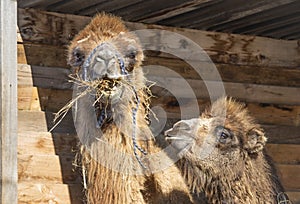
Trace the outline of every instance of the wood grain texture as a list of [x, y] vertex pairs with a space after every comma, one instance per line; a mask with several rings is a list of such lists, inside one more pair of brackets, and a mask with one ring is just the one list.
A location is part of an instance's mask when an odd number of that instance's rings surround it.
[[[192, 98], [191, 91], [196, 98], [205, 98], [214, 97], [218, 92], [220, 97], [225, 94], [235, 97], [248, 102], [255, 102], [275, 104], [300, 104], [300, 95], [299, 88], [295, 87], [286, 87], [265, 85], [261, 85], [241, 83], [223, 82], [205, 81], [193, 79], [187, 79], [176, 77], [168, 77], [160, 76], [159, 73], [152, 72], [147, 69], [145, 69], [147, 79], [154, 82], [159, 86], [169, 90], [170, 93], [157, 89], [153, 89], [154, 94], [158, 96], [170, 96], [170, 94], [180, 98]], [[56, 67], [28, 66], [20, 64], [18, 68], [18, 81], [20, 86], [37, 86], [43, 88], [48, 88], [71, 89], [72, 84], [68, 83], [68, 75], [71, 71]], [[220, 87], [224, 88], [225, 93], [219, 89]], [[210, 93], [207, 93], [209, 89]]]
[[66, 155], [61, 156], [51, 155], [34, 155], [24, 154], [22, 155], [18, 155], [18, 181], [23, 182], [27, 181], [42, 182], [47, 181], [47, 183], [81, 184], [81, 180], [80, 175], [74, 169], [73, 162], [74, 164], [74, 156]]
[[277, 172], [279, 175], [281, 181], [286, 191], [288, 191], [292, 189], [295, 190], [300, 190], [300, 173], [299, 175], [300, 169], [300, 165], [285, 165], [281, 164], [283, 165], [276, 165], [277, 171]]
[[60, 133], [40, 132], [27, 131], [23, 131], [18, 133], [18, 155], [23, 155], [27, 154], [36, 155], [56, 155], [63, 156], [65, 155], [70, 156], [74, 156], [77, 150], [77, 146], [79, 142], [77, 136], [74, 134], [70, 134], [66, 133], [64, 134]]
[[[50, 112], [34, 111], [30, 111], [24, 110], [26, 111], [18, 111], [18, 132], [28, 131], [35, 132], [33, 131], [40, 132], [48, 132], [56, 123], [55, 124], [53, 120], [54, 118], [54, 113]], [[75, 130], [71, 113], [68, 113], [64, 119], [59, 124], [55, 129], [53, 129], [52, 133], [67, 133], [71, 134], [75, 133]]]
[[[170, 73], [166, 74], [165, 70], [157, 66], [161, 66], [173, 70], [174, 72], [187, 79], [196, 79], [215, 80], [214, 76], [209, 74], [215, 66], [221, 78], [225, 82], [230, 82], [249, 83], [285, 86], [300, 86], [300, 69], [284, 67], [276, 67], [268, 65], [260, 66], [238, 65], [234, 64], [218, 63], [211, 64], [211, 62], [199, 62], [191, 61], [196, 64], [198, 68], [194, 68], [182, 60], [168, 56], [163, 57], [157, 56], [157, 54], [150, 52], [145, 52], [146, 56], [144, 64], [145, 70], [151, 73], [171, 77]], [[26, 64], [38, 66], [53, 67], [68, 68], [66, 57], [66, 52], [67, 48], [59, 46], [53, 46], [42, 44], [33, 44], [26, 43], [22, 44], [18, 44], [18, 64]], [[201, 75], [195, 71], [198, 69]], [[209, 66], [209, 69], [205, 68]]]
[[299, 165], [300, 163], [300, 144], [294, 145], [296, 144], [277, 144], [267, 143], [266, 148], [268, 155], [270, 155], [275, 163], [280, 164], [288, 164]]
[[[158, 29], [177, 33], [185, 37], [175, 38], [170, 32], [163, 32], [158, 35], [155, 33], [148, 33], [146, 40], [142, 38], [146, 36], [140, 36], [142, 41], [148, 42], [150, 38], [152, 42], [171, 43], [170, 48], [176, 53], [186, 59], [195, 60], [199, 60], [199, 56], [190, 49], [192, 42], [189, 42], [188, 39], [201, 46], [209, 55], [214, 62], [223, 63], [243, 65], [264, 66], [262, 65], [289, 67], [298, 67], [300, 63], [300, 58], [298, 52], [299, 49], [297, 41], [283, 41], [266, 38], [211, 32], [207, 32], [189, 29], [165, 27], [166, 26], [148, 25], [137, 23], [125, 23], [131, 30], [152, 29]], [[90, 18], [78, 16], [45, 12], [33, 10], [27, 10], [19, 9], [19, 14], [18, 25], [24, 41], [28, 41], [38, 43], [56, 45], [66, 45], [73, 36], [86, 25]], [[149, 44], [145, 43], [145, 49], [161, 51], [161, 44], [157, 44], [153, 43]], [[164, 56], [163, 52], [160, 56]]]
[[[292, 131], [294, 126], [296, 131], [300, 126], [299, 122], [300, 122], [300, 105], [286, 105], [259, 103], [246, 102], [246, 104], [250, 113], [260, 124], [267, 125], [273, 125], [290, 126]], [[173, 97], [156, 94], [157, 97], [152, 98], [152, 102], [151, 103], [152, 107], [159, 107], [163, 112], [167, 114], [167, 119], [184, 119], [194, 117], [198, 117], [203, 110], [209, 106], [210, 102], [208, 99], [204, 98], [200, 99], [180, 98], [177, 99]], [[72, 99], [72, 90], [39, 89], [39, 93], [40, 99], [41, 110], [49, 112], [57, 112], [68, 102]], [[30, 99], [26, 95], [24, 96], [19, 95], [19, 103], [26, 105]], [[270, 130], [272, 133], [280, 131], [282, 135], [285, 135], [285, 132], [289, 132], [288, 128], [284, 128], [282, 131], [278, 130]], [[300, 135], [298, 134], [294, 136], [295, 142], [299, 140], [296, 138]], [[291, 142], [290, 138], [280, 138], [284, 141], [285, 139]]]
[[70, 78], [67, 76], [71, 73], [69, 69], [54, 67], [30, 66], [31, 65], [22, 64], [18, 64], [18, 84], [23, 87], [27, 86], [31, 87], [34, 86], [42, 88], [57, 89], [72, 89], [73, 84], [68, 81]]
[[[245, 83], [254, 84], [272, 85], [285, 86], [291, 86], [300, 87], [300, 70], [298, 69], [283, 67], [259, 66], [240, 65], [232, 64], [218, 63], [214, 63], [214, 64], [223, 82], [229, 82]], [[207, 62], [197, 62], [197, 65], [200, 67], [199, 72], [187, 63], [182, 60], [177, 58], [163, 57], [156, 56], [156, 54], [152, 52], [146, 52], [146, 57], [143, 66], [146, 73], [149, 73], [149, 75], [157, 75], [163, 77], [175, 77], [177, 74], [186, 79], [198, 79], [213, 80], [215, 79], [206, 72], [211, 72], [211, 69], [205, 69], [205, 67], [212, 67], [212, 65]], [[175, 73], [167, 72], [166, 73], [165, 69], [171, 69]], [[198, 75], [200, 71], [202, 75]], [[208, 76], [204, 79], [203, 76]], [[161, 68], [157, 66], [162, 66]]]
[[75, 204], [83, 204], [83, 192], [81, 184], [56, 184], [44, 182], [30, 182], [20, 182], [18, 185], [18, 203], [23, 204], [29, 204], [27, 203], [36, 204], [45, 204], [54, 203]]
[[0, 199], [0, 203], [6, 203], [17, 204], [17, 119], [17, 69], [17, 52], [16, 48], [17, 38], [17, 1], [11, 0], [1, 1], [0, 6], [0, 80], [0, 123], [1, 121], [0, 130]]

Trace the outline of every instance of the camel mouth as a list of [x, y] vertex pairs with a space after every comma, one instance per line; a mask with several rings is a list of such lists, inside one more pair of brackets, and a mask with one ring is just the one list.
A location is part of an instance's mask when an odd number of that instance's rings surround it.
[[195, 139], [192, 137], [186, 136], [183, 134], [179, 134], [181, 133], [175, 130], [171, 129], [165, 132], [165, 140], [174, 148], [178, 151], [177, 154], [180, 158], [181, 157], [187, 153], [195, 142]]
[[106, 100], [104, 101], [111, 100], [112, 100], [120, 98], [122, 93], [121, 89], [122, 85], [122, 80], [119, 78], [113, 79], [115, 78], [109, 78], [105, 77], [105, 78], [95, 80], [94, 83], [96, 83], [95, 89], [96, 91], [96, 100], [101, 101], [104, 99]]

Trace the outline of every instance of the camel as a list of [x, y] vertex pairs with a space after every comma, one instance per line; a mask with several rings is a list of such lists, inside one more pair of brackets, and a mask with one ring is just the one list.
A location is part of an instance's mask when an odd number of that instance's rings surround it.
[[203, 112], [199, 118], [179, 121], [170, 129], [165, 132], [166, 138], [177, 151], [181, 158], [180, 167], [185, 178], [190, 187], [191, 191], [196, 192], [199, 197], [207, 203], [290, 203], [283, 190], [269, 157], [264, 150], [267, 139], [261, 126], [255, 122], [254, 118], [250, 116], [245, 106], [229, 97], [222, 97], [214, 102], [209, 109]]
[[193, 203], [192, 197], [179, 169], [174, 165], [160, 171], [152, 171], [155, 166], [147, 156], [158, 152], [162, 161], [167, 157], [156, 144], [149, 127], [148, 117], [149, 111], [149, 92], [141, 66], [144, 56], [139, 40], [135, 35], [129, 32], [120, 18], [109, 14], [101, 13], [94, 17], [88, 25], [73, 38], [68, 49], [68, 62], [74, 70], [74, 96], [77, 100], [73, 104], [73, 113], [76, 130], [81, 143], [81, 160], [83, 176], [83, 181], [86, 191], [86, 203], [118, 204], [135, 203], [139, 204], [148, 203]]

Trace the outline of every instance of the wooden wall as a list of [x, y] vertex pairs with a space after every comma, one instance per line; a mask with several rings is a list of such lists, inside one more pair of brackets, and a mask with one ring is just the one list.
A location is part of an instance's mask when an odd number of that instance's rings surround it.
[[[53, 113], [58, 111], [72, 96], [71, 84], [66, 80], [70, 71], [66, 61], [66, 51], [69, 40], [89, 22], [90, 18], [86, 17], [20, 9], [18, 19], [19, 34], [18, 43], [18, 97], [19, 119], [19, 139], [18, 156], [19, 178], [19, 203], [33, 201], [38, 202], [59, 201], [80, 203], [81, 181], [79, 171], [73, 171], [72, 163], [76, 146], [76, 138], [70, 114], [52, 133], [47, 132], [52, 125]], [[225, 88], [227, 94], [233, 96], [246, 103], [251, 113], [264, 127], [269, 138], [267, 148], [269, 154], [273, 157], [281, 179], [289, 195], [295, 203], [300, 203], [300, 68], [300, 46], [298, 41], [284, 41], [258, 37], [227, 34], [141, 24], [135, 23], [126, 23], [131, 30], [150, 28], [164, 29], [182, 34], [199, 44], [209, 55], [215, 64], [223, 80]], [[200, 110], [204, 109], [209, 103], [209, 98], [201, 79], [189, 65], [174, 56], [159, 52], [148, 52], [144, 65], [158, 65], [165, 66], [175, 71], [185, 78], [196, 93]], [[158, 89], [153, 89], [158, 97], [153, 99], [153, 105], [161, 106], [167, 113], [169, 126], [174, 122], [180, 119], [180, 110], [175, 98]], [[147, 78], [167, 81], [178, 87], [187, 108], [191, 99], [184, 95], [185, 90], [178, 86], [180, 79], [174, 75], [166, 75], [158, 69], [148, 69]], [[173, 50], [180, 50], [180, 47], [174, 47]], [[197, 58], [191, 59], [197, 62]]]

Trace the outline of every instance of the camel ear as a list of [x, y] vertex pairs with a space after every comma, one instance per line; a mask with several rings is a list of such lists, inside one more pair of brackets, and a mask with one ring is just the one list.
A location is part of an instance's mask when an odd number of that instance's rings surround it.
[[249, 152], [247, 153], [253, 154], [257, 153], [263, 150], [264, 146], [266, 143], [267, 139], [264, 134], [263, 130], [262, 130], [258, 128], [253, 128], [247, 133], [246, 140], [244, 144], [244, 149], [245, 149]]

